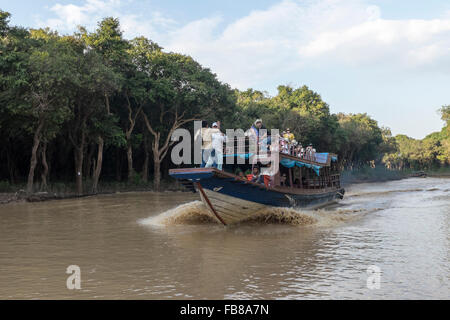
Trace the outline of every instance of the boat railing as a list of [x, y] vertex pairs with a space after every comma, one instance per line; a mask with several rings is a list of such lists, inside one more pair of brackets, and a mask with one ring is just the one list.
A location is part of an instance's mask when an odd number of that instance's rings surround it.
[[311, 164], [324, 165], [329, 165], [329, 158], [326, 163], [320, 163], [316, 157], [316, 153], [305, 149], [296, 151], [293, 147], [286, 148], [283, 150], [279, 147], [277, 151], [273, 146], [265, 143], [260, 143], [248, 137], [242, 137], [240, 138], [236, 138], [224, 144], [223, 154], [226, 156], [235, 155], [245, 155], [249, 156], [258, 155], [265, 155], [269, 156], [273, 152], [279, 152], [281, 157], [291, 157], [291, 159], [295, 159], [305, 161]]

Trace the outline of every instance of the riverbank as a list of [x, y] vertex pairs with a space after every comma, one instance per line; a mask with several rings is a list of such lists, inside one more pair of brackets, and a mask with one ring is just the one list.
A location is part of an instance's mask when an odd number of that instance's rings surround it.
[[435, 177], [440, 178], [440, 177], [445, 178], [450, 178], [450, 168], [441, 168], [437, 170], [435, 170], [425, 171], [426, 174], [431, 177]]
[[346, 170], [342, 172], [341, 177], [341, 183], [344, 187], [353, 184], [361, 183], [382, 182], [399, 180], [407, 178], [415, 171], [409, 170], [400, 171], [388, 170], [385, 168], [372, 168], [368, 167], [364, 168], [355, 170]]
[[[122, 182], [105, 182], [99, 185], [99, 192], [93, 193], [87, 191], [81, 195], [75, 194], [75, 183], [68, 183], [58, 182], [49, 184], [47, 191], [43, 192], [36, 192], [30, 195], [26, 193], [24, 184], [13, 185], [3, 182], [0, 185], [0, 205], [15, 202], [36, 202], [86, 197], [104, 194], [111, 194], [131, 192], [155, 192], [152, 182], [147, 183], [133, 184]], [[396, 171], [383, 168], [363, 168], [363, 169], [343, 171], [341, 177], [341, 184], [345, 187], [355, 184], [364, 183], [371, 183], [392, 181], [404, 179], [411, 177], [416, 171], [410, 170]], [[176, 180], [171, 179], [161, 181], [161, 192], [191, 192], [186, 189]], [[450, 178], [450, 168], [442, 168], [444, 169], [424, 171], [426, 176], [440, 178]], [[90, 185], [86, 182], [86, 186]]]
[[[57, 200], [88, 197], [99, 195], [132, 192], [154, 192], [153, 183], [146, 183], [134, 184], [115, 182], [107, 182], [99, 185], [99, 190], [97, 193], [93, 193], [86, 190], [83, 194], [79, 195], [76, 193], [75, 184], [59, 182], [49, 184], [47, 190], [35, 192], [31, 194], [27, 194], [25, 184], [11, 185], [2, 181], [0, 188], [0, 205], [15, 202], [39, 202], [53, 200]], [[174, 180], [167, 181], [163, 180], [161, 183], [161, 192], [188, 192], [178, 181]]]
[[346, 170], [342, 172], [341, 177], [341, 184], [345, 187], [353, 184], [364, 183], [371, 183], [392, 181], [404, 179], [414, 177], [423, 177], [446, 178], [450, 178], [450, 168], [441, 168], [437, 169], [429, 170], [418, 171], [410, 169], [404, 170], [389, 170], [384, 167], [380, 168], [366, 168], [355, 170]]

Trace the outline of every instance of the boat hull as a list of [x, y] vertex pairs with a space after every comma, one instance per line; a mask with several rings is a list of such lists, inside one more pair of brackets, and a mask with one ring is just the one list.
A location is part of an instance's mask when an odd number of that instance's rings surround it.
[[202, 201], [216, 219], [222, 224], [227, 225], [248, 219], [255, 215], [259, 214], [263, 209], [274, 207], [307, 208], [312, 209], [326, 205], [343, 198], [344, 190], [340, 188], [316, 189], [280, 188], [268, 188], [264, 185], [253, 183], [230, 176], [225, 173], [213, 170], [215, 169], [205, 170], [195, 169], [188, 172], [184, 171], [172, 171], [171, 175], [177, 179], [191, 181], [197, 191], [199, 191]]
[[[275, 202], [271, 204], [266, 204], [259, 202], [250, 201], [234, 196], [204, 188], [200, 184], [199, 188], [203, 189], [200, 195], [202, 201], [217, 221], [225, 225], [233, 224], [242, 221], [247, 220], [259, 214], [263, 210], [272, 207], [284, 207], [295, 208], [316, 209], [337, 202], [341, 197], [340, 195], [343, 190], [330, 192], [324, 194], [306, 195], [283, 194], [282, 201]], [[266, 194], [267, 200], [273, 197]]]
[[268, 206], [233, 197], [223, 194], [206, 189], [204, 193], [200, 193], [201, 199], [202, 201], [216, 219], [221, 223], [227, 225], [249, 219], [257, 214]]

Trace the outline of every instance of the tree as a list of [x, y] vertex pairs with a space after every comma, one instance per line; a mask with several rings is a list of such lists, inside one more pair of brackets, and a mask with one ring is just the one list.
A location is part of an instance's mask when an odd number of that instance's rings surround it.
[[[61, 89], [66, 83], [71, 74], [70, 67], [74, 64], [70, 57], [70, 49], [58, 40], [57, 35], [46, 30], [31, 30], [30, 37], [34, 46], [24, 54], [20, 55], [20, 62], [14, 68], [15, 72], [8, 79], [8, 86], [7, 95], [15, 97], [21, 95], [22, 99], [16, 99], [16, 103], [9, 104], [10, 112], [14, 114], [20, 114], [26, 121], [22, 124], [28, 132], [33, 135], [27, 185], [27, 192], [31, 193], [33, 189], [34, 176], [37, 160], [39, 146], [43, 138], [48, 140], [54, 137], [69, 114], [69, 110], [66, 105], [66, 98], [61, 93]], [[46, 164], [46, 158], [43, 163]]]
[[[110, 116], [108, 99], [105, 99], [105, 92], [117, 86], [117, 75], [110, 67], [105, 64], [103, 59], [97, 51], [92, 49], [87, 45], [84, 33], [68, 38], [75, 47], [78, 61], [76, 73], [75, 71], [72, 84], [71, 105], [73, 116], [70, 126], [69, 134], [69, 138], [75, 149], [75, 170], [77, 194], [83, 194], [83, 166], [85, 149], [87, 145], [87, 140], [89, 136], [89, 132], [95, 132], [94, 141], [97, 145], [97, 160], [93, 175], [94, 181], [93, 189], [96, 189], [101, 169], [103, 156], [104, 138], [101, 134], [102, 130], [93, 130], [89, 131], [90, 128], [101, 128], [103, 125], [97, 121], [106, 119]], [[98, 113], [106, 113], [106, 117], [99, 117]]]
[[162, 49], [157, 44], [143, 37], [132, 39], [128, 53], [133, 64], [133, 69], [129, 72], [125, 81], [123, 92], [126, 102], [127, 120], [124, 126], [127, 150], [128, 174], [128, 181], [130, 182], [133, 178], [134, 174], [133, 163], [133, 132], [136, 126], [137, 120], [142, 110], [144, 105], [150, 98], [151, 80], [147, 75], [145, 71], [150, 68], [149, 63], [148, 55], [155, 51], [159, 51]]
[[94, 115], [90, 117], [91, 126], [88, 135], [97, 141], [97, 158], [94, 162], [93, 178], [92, 191], [94, 194], [98, 193], [98, 184], [102, 168], [104, 148], [111, 145], [113, 146], [122, 147], [126, 143], [123, 132], [118, 125], [118, 117], [102, 112], [100, 107], [99, 110]]
[[9, 22], [11, 14], [8, 12], [7, 12], [0, 10], [0, 36], [3, 37], [7, 34], [10, 28], [9, 26]]
[[8, 25], [10, 14], [0, 10], [0, 135], [2, 143], [0, 147], [2, 150], [1, 154], [6, 154], [6, 159], [7, 169], [11, 183], [15, 183], [21, 167], [17, 160], [23, 157], [24, 149], [29, 132], [27, 125], [29, 122], [29, 117], [19, 111], [19, 108], [25, 104], [25, 97], [27, 93], [26, 83], [28, 83], [27, 64], [33, 46], [33, 42], [28, 31], [22, 28], [16, 27], [12, 27]]
[[441, 115], [441, 119], [447, 123], [447, 125], [449, 125], [450, 119], [450, 105], [445, 105], [440, 108], [439, 111]]
[[341, 113], [337, 115], [339, 123], [339, 135], [343, 142], [342, 142], [339, 154], [340, 158], [344, 159], [344, 165], [348, 168], [352, 169], [356, 166], [357, 167], [367, 165], [371, 162], [379, 158], [379, 146], [383, 141], [383, 134], [382, 129], [378, 126], [377, 122], [366, 114], [350, 114], [348, 115]]
[[106, 123], [94, 123], [96, 129], [102, 128], [107, 130], [96, 130], [95, 134], [97, 145], [97, 159], [95, 162], [95, 167], [93, 173], [93, 192], [97, 193], [98, 182], [100, 175], [103, 161], [103, 152], [105, 141], [105, 135], [116, 135], [117, 127], [111, 119], [118, 119], [114, 117], [108, 117], [112, 115], [111, 104], [111, 96], [119, 91], [124, 82], [125, 72], [130, 68], [129, 57], [126, 51], [129, 47], [128, 42], [124, 39], [120, 27], [119, 20], [111, 17], [101, 20], [95, 33], [89, 34], [82, 28], [82, 37], [85, 43], [87, 50], [94, 52], [101, 61], [100, 65], [102, 65], [100, 77], [102, 77], [101, 81], [96, 83], [97, 89], [103, 93], [104, 99], [104, 105], [106, 109], [106, 117], [93, 117], [93, 119], [102, 119]]
[[[209, 70], [204, 68], [190, 57], [178, 54], [153, 51], [146, 55], [147, 65], [145, 72], [149, 75], [151, 82], [151, 89], [148, 102], [143, 109], [142, 116], [147, 129], [152, 137], [152, 148], [154, 168], [154, 189], [159, 191], [161, 177], [160, 166], [167, 154], [171, 145], [171, 135], [178, 128], [194, 120], [199, 119], [216, 109], [221, 109], [220, 105], [227, 100], [228, 88], [223, 86]], [[224, 109], [228, 106], [223, 104]]]

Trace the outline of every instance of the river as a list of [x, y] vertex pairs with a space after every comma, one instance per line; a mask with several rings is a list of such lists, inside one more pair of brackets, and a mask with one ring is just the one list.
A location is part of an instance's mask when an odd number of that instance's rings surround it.
[[[399, 181], [354, 185], [347, 188], [346, 198], [337, 205], [317, 211], [278, 209], [265, 212], [255, 219], [233, 227], [223, 227], [212, 220], [194, 193], [128, 193], [36, 203], [12, 203], [0, 206], [0, 299], [303, 299], [450, 299], [450, 179], [430, 178], [413, 178]], [[80, 268], [81, 289], [68, 290], [66, 268], [73, 264]], [[368, 274], [368, 267], [380, 273]]]

